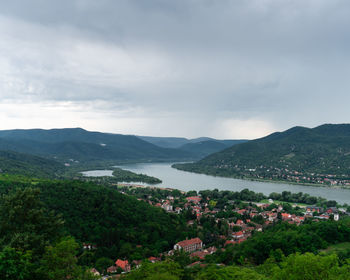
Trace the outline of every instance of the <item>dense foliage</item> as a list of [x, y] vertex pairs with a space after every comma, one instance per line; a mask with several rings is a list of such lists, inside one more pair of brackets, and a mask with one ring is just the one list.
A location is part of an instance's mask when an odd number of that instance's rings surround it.
[[31, 177], [36, 177], [51, 178], [61, 176], [65, 170], [64, 165], [55, 161], [27, 154], [18, 153], [9, 151], [0, 151], [0, 173], [19, 174]]
[[40, 200], [39, 195], [39, 189], [28, 188], [22, 189], [12, 190], [8, 195], [2, 195], [0, 205], [0, 279], [18, 279], [25, 280], [46, 279], [50, 280], [65, 279], [87, 280], [95, 278], [85, 268], [78, 265], [76, 256], [78, 252], [78, 245], [74, 239], [63, 234], [63, 224], [61, 218], [48, 210]]
[[[65, 221], [64, 226], [65, 230], [80, 242], [92, 243], [97, 246], [93, 259], [101, 257], [115, 258], [120, 257], [126, 257], [130, 259], [141, 259], [152, 255], [156, 255], [171, 248], [178, 241], [184, 239], [188, 236], [185, 220], [181, 216], [167, 213], [162, 209], [153, 207], [146, 203], [129, 196], [124, 195], [111, 188], [79, 181], [42, 181], [36, 182], [36, 188], [40, 189], [40, 197], [47, 208], [61, 214]], [[14, 188], [31, 186], [31, 182], [23, 182], [19, 183], [5, 178], [0, 183], [0, 192], [5, 193]]]
[[248, 240], [240, 244], [229, 247], [223, 252], [217, 253], [217, 259], [213, 258], [215, 262], [222, 262], [228, 264], [236, 263], [239, 264], [248, 263], [261, 264], [272, 254], [279, 254], [279, 252], [288, 255], [297, 252], [316, 252], [321, 249], [327, 248], [330, 244], [334, 244], [346, 241], [350, 241], [350, 219], [344, 219], [339, 222], [327, 221], [307, 223], [299, 226], [283, 223], [272, 226], [268, 228], [262, 233], [257, 232]]
[[212, 265], [187, 267], [181, 266], [178, 262], [171, 260], [162, 263], [150, 264], [145, 264], [139, 269], [121, 278], [131, 280], [137, 279], [182, 280], [229, 280], [233, 279], [240, 280], [316, 280], [339, 280], [350, 279], [350, 266], [348, 261], [344, 262], [340, 261], [336, 255], [317, 255], [310, 253], [301, 254], [297, 253], [286, 257], [282, 255], [280, 260], [276, 261], [274, 258], [270, 258], [263, 264], [259, 266], [230, 266]]
[[113, 175], [118, 182], [143, 182], [151, 184], [157, 184], [162, 182], [160, 179], [150, 176], [143, 174], [137, 174], [133, 172], [119, 168], [115, 168], [113, 171]]
[[[308, 183], [319, 183], [321, 182], [328, 183], [330, 178], [338, 181], [348, 181], [350, 178], [350, 125], [324, 125], [312, 129], [301, 127], [295, 127], [284, 132], [280, 133], [274, 133], [266, 137], [237, 145], [217, 153], [211, 155], [195, 163], [179, 164], [173, 166], [179, 169], [201, 173], [205, 173], [213, 175], [266, 179], [287, 180]], [[326, 177], [330, 174], [333, 177]]]

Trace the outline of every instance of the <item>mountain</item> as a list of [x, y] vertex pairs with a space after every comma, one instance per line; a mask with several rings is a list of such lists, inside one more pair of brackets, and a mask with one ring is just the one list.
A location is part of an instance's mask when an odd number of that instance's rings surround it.
[[221, 176], [246, 177], [264, 179], [277, 179], [301, 182], [338, 184], [341, 183], [347, 183], [350, 178], [350, 124], [326, 124], [315, 128], [295, 127], [283, 132], [274, 133], [265, 137], [236, 145], [229, 148], [213, 154], [193, 164], [181, 164], [175, 167], [184, 170]]
[[237, 144], [247, 142], [244, 140], [220, 140], [222, 141], [214, 140], [207, 140], [205, 141], [195, 142], [189, 143], [182, 145], [179, 149], [195, 154], [198, 158], [202, 158], [207, 156], [213, 153], [215, 153]]
[[0, 151], [0, 173], [4, 173], [21, 175], [34, 177], [47, 178], [51, 178], [61, 174], [65, 169], [64, 165], [55, 161], [31, 155], [19, 153], [8, 151]]
[[192, 139], [172, 137], [160, 137], [140, 136], [136, 136], [143, 140], [163, 148], [175, 148], [186, 152], [192, 154], [195, 159], [200, 159], [213, 153], [217, 152], [234, 145], [241, 143], [247, 142], [247, 140], [219, 140], [207, 137], [201, 137]]
[[180, 149], [185, 145], [193, 143], [201, 143], [207, 141], [214, 141], [225, 144], [228, 147], [235, 144], [242, 142], [246, 142], [248, 140], [220, 140], [212, 138], [206, 137], [202, 137], [191, 139], [176, 137], [163, 137], [141, 136], [136, 136], [139, 138], [143, 140], [158, 146], [166, 148], [180, 148]]
[[136, 136], [139, 138], [147, 142], [151, 143], [160, 147], [167, 148], [178, 148], [185, 144], [189, 143], [189, 140], [185, 138], [175, 137], [162, 137], [142, 136]]
[[41, 129], [17, 130], [6, 130], [0, 131], [0, 150], [8, 150], [12, 151], [32, 154], [56, 159], [60, 161], [66, 161], [70, 159], [86, 162], [112, 160], [182, 160], [195, 157], [190, 153], [183, 150], [160, 147], [145, 141], [135, 136], [87, 131], [80, 128], [69, 128], [65, 129], [55, 129], [45, 130]]

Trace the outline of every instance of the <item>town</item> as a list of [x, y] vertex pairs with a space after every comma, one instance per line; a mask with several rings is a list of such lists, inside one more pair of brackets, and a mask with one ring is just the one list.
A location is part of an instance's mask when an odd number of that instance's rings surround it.
[[[149, 187], [125, 184], [117, 186], [118, 191], [125, 195], [134, 196], [139, 200], [172, 214], [185, 216], [187, 226], [198, 236], [189, 236], [173, 245], [172, 249], [157, 255], [149, 256], [147, 261], [152, 263], [159, 262], [180, 253], [184, 254], [192, 261], [187, 267], [192, 267], [197, 265], [206, 266], [206, 259], [218, 251], [224, 252], [227, 248], [244, 242], [257, 232], [263, 232], [266, 228], [282, 222], [299, 225], [307, 221], [314, 221], [331, 220], [338, 221], [341, 217], [350, 215], [348, 205], [338, 206], [335, 201], [328, 201], [301, 193], [293, 194], [286, 192], [279, 194], [274, 193], [267, 197], [260, 193], [255, 193], [246, 189], [239, 192], [222, 191], [214, 190], [184, 192], [174, 189]], [[114, 265], [106, 268], [105, 277], [110, 277], [126, 273], [139, 268], [145, 260], [125, 259], [116, 259]], [[84, 250], [94, 250], [94, 244], [84, 244]], [[98, 276], [102, 274], [95, 268], [91, 271]], [[314, 205], [307, 205], [305, 201], [314, 202]]]

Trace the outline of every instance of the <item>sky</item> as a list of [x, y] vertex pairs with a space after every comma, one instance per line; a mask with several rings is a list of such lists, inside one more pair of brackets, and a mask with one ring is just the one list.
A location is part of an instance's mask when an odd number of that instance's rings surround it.
[[136, 135], [194, 137], [206, 136], [222, 139], [253, 139], [298, 125], [312, 127], [325, 123], [350, 123], [350, 1], [346, 0], [160, 0], [25, 0], [0, 1], [0, 129], [81, 127], [89, 130]]

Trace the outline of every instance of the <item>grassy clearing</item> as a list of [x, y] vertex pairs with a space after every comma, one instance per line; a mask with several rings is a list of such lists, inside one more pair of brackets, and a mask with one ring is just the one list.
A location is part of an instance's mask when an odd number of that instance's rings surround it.
[[332, 245], [325, 249], [320, 251], [321, 252], [328, 254], [332, 254], [334, 253], [336, 254], [343, 251], [347, 251], [350, 250], [350, 242], [342, 242], [344, 243], [340, 243], [333, 245]]
[[[309, 204], [301, 203], [285, 202], [286, 201], [273, 200], [273, 203], [278, 205], [279, 204], [288, 203], [294, 206], [294, 205], [297, 206], [301, 207], [302, 208], [306, 207]], [[261, 200], [260, 203], [265, 203], [270, 204], [269, 200], [267, 199], [263, 199], [265, 200]]]

